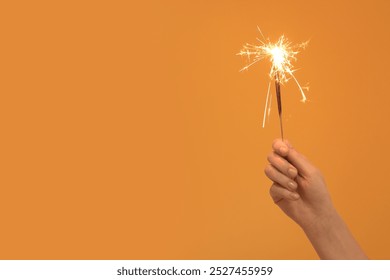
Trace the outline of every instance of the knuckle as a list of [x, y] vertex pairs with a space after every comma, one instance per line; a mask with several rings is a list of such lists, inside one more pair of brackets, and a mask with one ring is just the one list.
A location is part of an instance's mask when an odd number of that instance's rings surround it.
[[269, 189], [269, 193], [272, 198], [274, 194], [274, 189], [273, 184]]
[[273, 153], [269, 153], [267, 157], [267, 159], [270, 163], [273, 159]]
[[274, 199], [276, 195], [276, 188], [274, 184], [272, 185], [271, 186], [269, 190], [269, 193], [272, 198]]
[[282, 197], [279, 192], [280, 192], [279, 188], [274, 184], [270, 187], [269, 192], [269, 193], [274, 203], [277, 204], [283, 199], [283, 195]]
[[266, 166], [264, 170], [265, 173], [268, 177], [271, 176], [271, 175], [273, 171], [273, 169], [271, 165], [270, 164]]

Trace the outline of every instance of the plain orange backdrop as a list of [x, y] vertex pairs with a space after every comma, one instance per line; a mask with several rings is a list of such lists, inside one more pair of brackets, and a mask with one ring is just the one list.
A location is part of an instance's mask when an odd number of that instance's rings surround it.
[[246, 61], [235, 55], [245, 42], [254, 43], [258, 35], [257, 26], [273, 41], [284, 33], [293, 42], [310, 41], [307, 49], [298, 56], [296, 77], [304, 84], [310, 83], [309, 102], [302, 105], [297, 87], [291, 82], [282, 88], [284, 113], [285, 136], [323, 171], [337, 208], [370, 258], [387, 260], [390, 255], [390, 233], [389, 124], [390, 2], [385, 0], [355, 1], [258, 1], [1, 1], [0, 11], [0, 259], [317, 259], [316, 254], [302, 231], [273, 204], [268, 194], [270, 184], [263, 172], [273, 139], [280, 136], [275, 106], [266, 128], [260, 128], [270, 65], [263, 61], [245, 73], [238, 73]]

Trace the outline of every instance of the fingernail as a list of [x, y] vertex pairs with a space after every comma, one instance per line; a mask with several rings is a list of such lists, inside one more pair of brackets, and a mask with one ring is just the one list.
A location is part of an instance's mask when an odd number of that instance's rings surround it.
[[288, 170], [288, 174], [292, 177], [294, 178], [297, 174], [297, 173], [296, 169], [292, 168], [289, 168]]
[[283, 146], [281, 147], [280, 147], [279, 151], [282, 153], [286, 153], [288, 151], [287, 147]]
[[298, 193], [290, 193], [290, 197], [295, 200], [299, 199], [299, 197], [300, 197]]
[[295, 190], [296, 188], [296, 184], [295, 183], [290, 181], [289, 183], [288, 181], [288, 185], [290, 189]]

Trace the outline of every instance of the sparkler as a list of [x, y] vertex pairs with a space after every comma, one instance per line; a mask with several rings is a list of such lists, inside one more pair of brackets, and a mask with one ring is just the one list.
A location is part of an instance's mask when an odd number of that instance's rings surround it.
[[240, 71], [246, 70], [251, 66], [259, 61], [267, 58], [271, 63], [271, 68], [269, 74], [270, 79], [267, 92], [263, 118], [263, 129], [265, 125], [266, 116], [269, 115], [271, 108], [272, 95], [270, 95], [270, 88], [272, 80], [275, 80], [275, 85], [278, 108], [280, 127], [282, 139], [283, 140], [282, 108], [281, 91], [280, 86], [287, 82], [292, 78], [297, 85], [302, 97], [301, 101], [305, 102], [307, 99], [304, 93], [303, 88], [293, 74], [296, 70], [294, 69], [291, 61], [295, 61], [297, 60], [296, 56], [301, 50], [305, 48], [308, 42], [305, 42], [294, 46], [283, 34], [276, 43], [271, 43], [269, 39], [265, 39], [260, 29], [258, 29], [264, 40], [257, 39], [260, 43], [259, 45], [249, 44], [245, 44], [242, 50], [236, 55], [246, 56], [250, 63], [241, 69]]

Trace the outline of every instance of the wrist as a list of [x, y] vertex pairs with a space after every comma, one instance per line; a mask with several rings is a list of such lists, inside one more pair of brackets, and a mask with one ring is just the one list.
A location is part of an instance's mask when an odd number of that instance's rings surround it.
[[318, 255], [322, 259], [367, 259], [367, 257], [358, 244], [350, 232], [347, 226], [335, 209], [318, 218], [309, 225], [303, 228], [304, 231], [312, 244]]
[[315, 216], [311, 221], [305, 224], [302, 224], [301, 226], [306, 235], [310, 236], [320, 234], [326, 232], [327, 232], [331, 229], [339, 227], [342, 222], [343, 224], [343, 222], [340, 216], [334, 208], [332, 206], [332, 208], [326, 211], [320, 215]]

